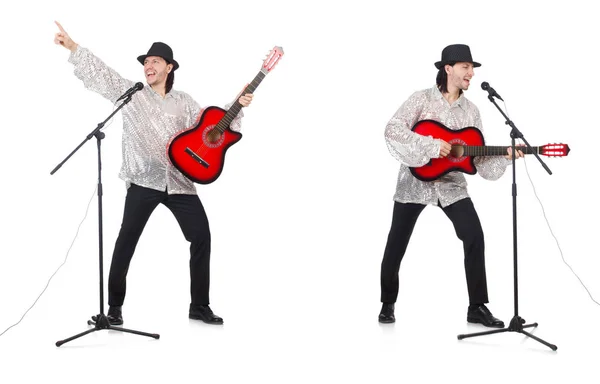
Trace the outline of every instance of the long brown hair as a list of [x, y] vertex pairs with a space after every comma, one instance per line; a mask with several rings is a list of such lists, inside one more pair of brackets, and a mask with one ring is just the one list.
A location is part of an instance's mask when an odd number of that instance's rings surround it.
[[[436, 83], [438, 88], [442, 94], [448, 93], [448, 90], [447, 85], [448, 79], [447, 74], [445, 70], [445, 65], [440, 68], [436, 77]], [[450, 62], [445, 64], [453, 66], [457, 63], [453, 62]]]
[[[445, 69], [445, 64], [442, 68], [440, 68], [436, 77], [436, 83], [438, 88], [442, 94], [448, 93], [448, 89], [447, 86], [448, 78]], [[446, 64], [447, 65], [453, 66], [457, 63], [455, 62], [450, 62]], [[459, 90], [459, 95], [463, 93], [462, 89]]]
[[165, 93], [169, 93], [173, 87], [174, 81], [174, 70], [170, 70], [172, 71], [168, 74], [165, 86]]

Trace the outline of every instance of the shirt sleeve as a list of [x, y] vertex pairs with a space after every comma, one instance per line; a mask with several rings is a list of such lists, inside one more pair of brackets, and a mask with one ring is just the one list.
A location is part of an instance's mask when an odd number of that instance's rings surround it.
[[70, 54], [69, 60], [74, 66], [74, 73], [76, 77], [83, 81], [85, 87], [101, 95], [113, 103], [133, 85], [133, 82], [122, 77], [114, 70], [109, 67], [101, 60], [92, 54], [88, 49], [78, 46], [76, 50]]
[[198, 123], [202, 113], [203, 113], [205, 108], [202, 107], [189, 95], [187, 93], [181, 92], [185, 101], [185, 114], [187, 118], [185, 125], [187, 127], [193, 127]]
[[[474, 160], [474, 164], [480, 176], [487, 180], [497, 180], [504, 174], [508, 165], [511, 164], [511, 160], [506, 159], [504, 156], [477, 156]], [[481, 117], [478, 110], [476, 110], [475, 124], [483, 133]]]
[[416, 167], [424, 165], [428, 163], [430, 159], [438, 156], [440, 148], [440, 140], [414, 133], [411, 129], [417, 122], [422, 111], [424, 105], [427, 101], [427, 96], [425, 92], [415, 92], [396, 112], [388, 123], [385, 130], [385, 139], [389, 150], [393, 157], [405, 164], [412, 167]]

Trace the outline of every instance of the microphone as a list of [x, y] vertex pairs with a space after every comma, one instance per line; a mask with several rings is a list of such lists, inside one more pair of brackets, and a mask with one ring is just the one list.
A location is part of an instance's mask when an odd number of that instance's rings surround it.
[[482, 82], [481, 86], [483, 90], [486, 90], [490, 96], [495, 97], [503, 101], [504, 101], [498, 93], [490, 86], [488, 82]]
[[117, 102], [121, 100], [131, 96], [132, 95], [136, 92], [143, 89], [144, 85], [140, 82], [137, 82], [134, 86], [129, 89], [120, 97], [115, 101]]

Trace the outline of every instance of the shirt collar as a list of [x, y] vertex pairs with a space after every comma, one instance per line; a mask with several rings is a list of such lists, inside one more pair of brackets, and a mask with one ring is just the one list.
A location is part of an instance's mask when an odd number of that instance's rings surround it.
[[159, 100], [165, 100], [174, 97], [173, 92], [174, 94], [174, 90], [173, 89], [165, 95], [164, 99], [163, 98], [163, 97], [154, 90], [151, 86], [147, 85], [147, 86], [156, 98], [161, 99]]
[[[438, 99], [443, 101], [447, 104], [449, 103], [448, 102], [444, 97], [436, 84], [434, 87], [433, 85], [433, 94], [435, 99]], [[464, 110], [465, 110], [465, 106], [464, 104], [466, 99], [464, 96], [464, 92], [462, 92], [457, 100], [451, 105], [449, 106], [451, 107], [455, 105], [460, 107]]]

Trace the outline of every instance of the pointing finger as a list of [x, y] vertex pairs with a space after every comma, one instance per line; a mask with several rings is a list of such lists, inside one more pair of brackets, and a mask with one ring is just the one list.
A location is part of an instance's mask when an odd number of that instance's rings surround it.
[[58, 21], [55, 21], [56, 26], [57, 25], [61, 32], [66, 33], [66, 32], [62, 26]]

